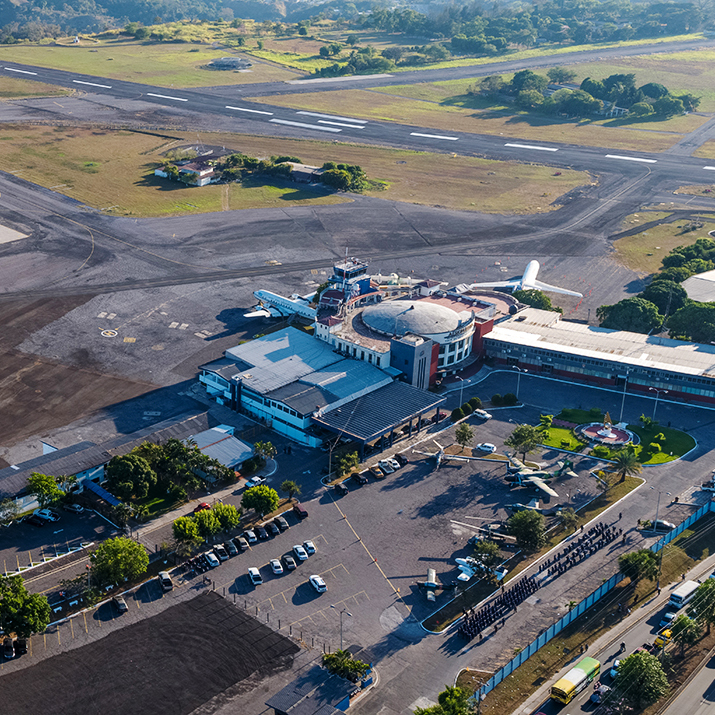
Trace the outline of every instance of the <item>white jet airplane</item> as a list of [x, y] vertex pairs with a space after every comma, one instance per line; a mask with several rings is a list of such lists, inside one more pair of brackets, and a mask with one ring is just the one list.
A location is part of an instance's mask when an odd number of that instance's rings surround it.
[[473, 460], [474, 458], [464, 456], [445, 454], [444, 447], [435, 440], [432, 440], [438, 448], [438, 451], [433, 453], [412, 449], [413, 453], [415, 453], [432, 458], [436, 459], [436, 467], [438, 470], [443, 461], [455, 461], [468, 462]]
[[537, 276], [540, 268], [539, 262], [535, 260], [531, 260], [527, 265], [525, 270], [521, 278], [510, 280], [471, 284], [469, 287], [470, 290], [481, 288], [510, 288], [522, 290], [536, 290], [559, 293], [576, 297], [583, 297], [582, 293], [565, 289], [537, 280]]

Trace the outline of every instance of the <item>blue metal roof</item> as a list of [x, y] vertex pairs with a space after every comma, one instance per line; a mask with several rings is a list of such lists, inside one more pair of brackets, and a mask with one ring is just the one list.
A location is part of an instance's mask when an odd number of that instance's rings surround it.
[[116, 506], [120, 504], [120, 500], [106, 490], [101, 486], [91, 480], [87, 479], [82, 482], [82, 486], [92, 491], [112, 506]]

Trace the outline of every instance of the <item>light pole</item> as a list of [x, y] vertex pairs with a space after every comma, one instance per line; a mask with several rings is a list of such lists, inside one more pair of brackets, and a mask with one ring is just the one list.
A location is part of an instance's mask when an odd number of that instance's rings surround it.
[[[666, 492], [658, 491], [658, 496], [656, 512], [656, 517], [655, 521], [653, 525], [653, 529], [654, 533], [657, 532], [657, 527], [659, 512], [659, 506], [661, 494], [664, 493], [670, 497], [671, 492]], [[662, 557], [664, 548], [664, 544], [660, 550], [659, 556], [657, 581], [656, 588], [659, 589], [660, 587], [660, 578], [662, 562]], [[654, 490], [654, 487], [650, 487], [651, 490]]]
[[625, 376], [623, 395], [619, 421], [620, 424], [623, 420], [623, 416], [625, 401], [627, 385], [630, 372], [626, 372], [626, 378]]
[[329, 606], [340, 613], [340, 650], [343, 651], [343, 614], [346, 614], [352, 618], [352, 614], [347, 611], [347, 609], [339, 609], [334, 605]]
[[455, 376], [455, 379], [459, 380], [461, 382], [460, 395], [460, 407], [463, 403], [463, 399], [464, 379], [458, 376]]
[[661, 393], [666, 394], [670, 391], [663, 389], [658, 389], [653, 387], [649, 387], [649, 391], [655, 391], [656, 393], [655, 403], [652, 418], [654, 422], [655, 420], [656, 411], [658, 404], [659, 396]]
[[513, 368], [514, 369], [518, 371], [517, 386], [516, 394], [517, 400], [517, 402], [519, 398], [520, 384], [520, 379], [522, 372], [527, 373], [528, 371], [527, 369], [516, 367], [518, 366], [512, 366]]

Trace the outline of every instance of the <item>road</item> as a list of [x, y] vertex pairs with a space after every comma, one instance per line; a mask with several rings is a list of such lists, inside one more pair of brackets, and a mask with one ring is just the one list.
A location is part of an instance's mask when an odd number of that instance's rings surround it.
[[713, 715], [715, 711], [715, 656], [709, 658], [697, 675], [688, 684], [684, 690], [669, 706], [662, 715], [681, 715], [685, 712], [689, 715]]
[[710, 181], [715, 168], [707, 160], [681, 155], [676, 152], [658, 154], [622, 151], [555, 143], [523, 142], [516, 137], [494, 136], [462, 132], [445, 132], [437, 127], [417, 127], [405, 124], [351, 118], [338, 114], [324, 114], [241, 100], [226, 105], [226, 99], [210, 90], [196, 89], [170, 89], [46, 68], [12, 63], [3, 67], [3, 74], [129, 100], [139, 100], [154, 105], [231, 117], [236, 120], [236, 131], [255, 131], [258, 123], [261, 132], [302, 138], [331, 137], [337, 141], [357, 141], [415, 150], [447, 151], [511, 161], [532, 161], [554, 166], [597, 172], [615, 172], [626, 177], [646, 179], [650, 175], [659, 180], [687, 182]]

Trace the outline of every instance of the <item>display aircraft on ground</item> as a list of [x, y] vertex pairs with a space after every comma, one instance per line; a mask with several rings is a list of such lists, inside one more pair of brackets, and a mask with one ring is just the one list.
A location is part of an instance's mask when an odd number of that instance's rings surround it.
[[518, 278], [505, 281], [499, 281], [471, 284], [468, 289], [472, 290], [483, 288], [509, 288], [521, 290], [537, 290], [558, 293], [582, 298], [583, 294], [578, 292], [565, 289], [537, 280], [537, 276], [540, 268], [539, 262], [535, 260], [531, 260], [527, 265], [522, 276]]

